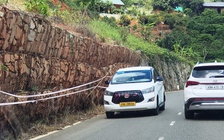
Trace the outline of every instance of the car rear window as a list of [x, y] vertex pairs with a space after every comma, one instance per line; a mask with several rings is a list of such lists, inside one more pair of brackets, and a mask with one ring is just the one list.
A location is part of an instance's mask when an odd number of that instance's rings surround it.
[[152, 81], [152, 77], [151, 70], [136, 70], [132, 71], [120, 71], [116, 72], [112, 79], [111, 84], [117, 84], [132, 83], [147, 82], [148, 82]]
[[224, 66], [199, 66], [201, 67], [196, 67], [193, 69], [192, 76], [196, 78], [223, 78], [224, 76]]

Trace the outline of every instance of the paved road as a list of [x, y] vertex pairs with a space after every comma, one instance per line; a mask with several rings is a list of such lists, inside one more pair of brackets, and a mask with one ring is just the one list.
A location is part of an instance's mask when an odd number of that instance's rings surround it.
[[182, 90], [177, 92], [173, 92], [167, 93], [166, 110], [161, 112], [158, 116], [149, 115], [143, 112], [139, 113], [133, 113], [117, 114], [115, 118], [111, 119], [107, 119], [105, 115], [99, 116], [94, 118], [77, 124], [73, 126], [39, 139], [40, 140], [224, 140], [224, 113], [220, 112], [206, 113], [200, 114], [196, 114], [194, 120], [185, 120], [183, 112], [183, 94]]

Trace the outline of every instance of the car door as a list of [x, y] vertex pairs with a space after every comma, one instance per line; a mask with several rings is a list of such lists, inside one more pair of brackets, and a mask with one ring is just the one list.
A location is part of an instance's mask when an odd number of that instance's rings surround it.
[[159, 99], [158, 100], [160, 105], [164, 100], [164, 95], [163, 94], [164, 90], [163, 83], [163, 79], [162, 78], [156, 70], [155, 68], [153, 71], [155, 85], [155, 89], [158, 95]]

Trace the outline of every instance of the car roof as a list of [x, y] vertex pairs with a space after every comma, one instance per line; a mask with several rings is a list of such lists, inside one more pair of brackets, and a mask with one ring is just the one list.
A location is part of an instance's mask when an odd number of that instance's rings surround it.
[[194, 67], [207, 66], [224, 66], [224, 62], [211, 62], [207, 63], [197, 63]]
[[138, 70], [151, 70], [154, 68], [150, 66], [137, 66], [135, 67], [129, 67], [125, 68], [121, 68], [117, 71], [125, 71]]

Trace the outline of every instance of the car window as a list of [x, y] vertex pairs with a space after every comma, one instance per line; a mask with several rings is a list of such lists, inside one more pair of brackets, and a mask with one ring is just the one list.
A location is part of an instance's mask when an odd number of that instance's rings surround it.
[[196, 67], [193, 69], [192, 76], [196, 78], [219, 78], [224, 77], [224, 66], [205, 66], [201, 67]]
[[116, 72], [112, 79], [111, 84], [116, 84], [131, 83], [146, 82], [150, 82], [152, 80], [151, 71], [152, 70], [136, 70], [132, 71], [120, 71]]
[[160, 76], [156, 69], [155, 68], [153, 72], [154, 76], [154, 81], [156, 82], [157, 77]]

